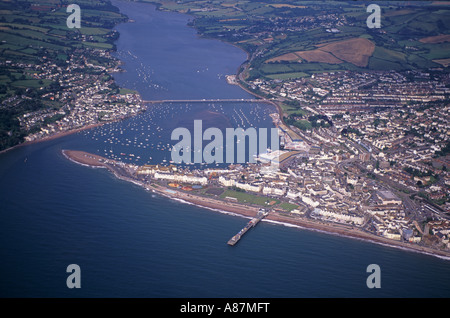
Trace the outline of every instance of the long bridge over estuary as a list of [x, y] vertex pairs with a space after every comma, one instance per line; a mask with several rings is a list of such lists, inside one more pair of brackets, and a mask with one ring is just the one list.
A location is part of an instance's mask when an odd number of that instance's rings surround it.
[[181, 103], [198, 102], [204, 103], [225, 102], [266, 102], [270, 103], [270, 101], [265, 99], [179, 99], [177, 100], [143, 100], [143, 103], [153, 104], [162, 103]]

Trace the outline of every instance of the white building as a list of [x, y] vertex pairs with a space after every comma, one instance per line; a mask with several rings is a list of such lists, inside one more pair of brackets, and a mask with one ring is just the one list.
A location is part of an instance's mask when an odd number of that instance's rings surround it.
[[325, 217], [336, 220], [337, 222], [346, 223], [353, 223], [356, 225], [362, 225], [364, 221], [364, 217], [360, 217], [347, 214], [338, 213], [320, 209], [316, 209], [315, 208], [314, 213], [319, 215]]
[[242, 189], [246, 191], [256, 192], [260, 192], [262, 187], [262, 185], [260, 184], [254, 184], [244, 183], [236, 182], [235, 186], [238, 188]]
[[294, 191], [290, 189], [289, 189], [286, 194], [286, 197], [290, 199], [296, 199], [300, 197], [301, 197], [301, 193], [299, 192]]
[[379, 197], [383, 204], [394, 204], [398, 205], [402, 204], [402, 200], [396, 196], [390, 191], [378, 191], [377, 194], [378, 198]]
[[286, 191], [284, 188], [272, 187], [268, 186], [264, 186], [262, 190], [262, 193], [266, 195], [276, 195], [280, 196], [284, 195]]
[[311, 206], [316, 207], [319, 205], [319, 202], [314, 201], [311, 197], [307, 196], [301, 196], [302, 201], [307, 204]]
[[171, 174], [165, 173], [161, 173], [157, 172], [153, 175], [155, 179], [165, 180], [183, 183], [198, 184], [205, 185], [209, 182], [208, 181], [206, 177], [199, 177], [192, 175]]
[[236, 185], [236, 181], [232, 179], [228, 179], [222, 176], [220, 176], [219, 179], [219, 183], [224, 186], [228, 187], [232, 187]]

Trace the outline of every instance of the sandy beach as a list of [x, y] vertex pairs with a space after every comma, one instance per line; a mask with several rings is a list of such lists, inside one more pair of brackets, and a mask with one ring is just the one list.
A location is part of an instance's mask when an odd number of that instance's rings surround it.
[[[450, 253], [429, 248], [413, 244], [393, 240], [362, 231], [353, 227], [335, 223], [328, 223], [307, 219], [303, 217], [295, 217], [284, 215], [276, 212], [272, 212], [262, 221], [267, 221], [277, 223], [284, 225], [295, 226], [303, 229], [312, 230], [358, 239], [364, 240], [388, 246], [406, 249], [413, 251], [420, 252], [445, 258], [450, 259]], [[203, 207], [210, 208], [216, 210], [230, 212], [242, 216], [249, 217], [254, 217], [258, 211], [260, 207], [255, 207], [202, 197], [177, 191], [174, 193], [165, 191], [168, 190], [173, 191], [173, 190], [158, 186], [158, 191], [164, 195], [173, 198], [177, 198], [190, 203]]]
[[[63, 150], [63, 154], [70, 160], [77, 163], [93, 167], [105, 167], [115, 174], [118, 178], [138, 184], [143, 187], [169, 198], [179, 200], [199, 206], [221, 212], [226, 212], [250, 218], [255, 216], [259, 210], [259, 207], [246, 205], [202, 196], [165, 187], [155, 183], [150, 185], [141, 183], [123, 176], [119, 176], [105, 161], [116, 163], [113, 161], [100, 156], [81, 151]], [[272, 222], [284, 225], [298, 227], [302, 229], [312, 230], [368, 241], [375, 243], [436, 256], [450, 260], [450, 252], [430, 248], [411, 243], [402, 242], [389, 239], [366, 232], [351, 226], [334, 223], [327, 223], [302, 217], [293, 217], [275, 212], [271, 212], [263, 221], [268, 222]]]

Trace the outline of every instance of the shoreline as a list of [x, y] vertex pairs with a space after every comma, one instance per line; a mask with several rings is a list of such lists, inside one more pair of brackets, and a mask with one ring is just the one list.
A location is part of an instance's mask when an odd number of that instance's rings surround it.
[[[63, 131], [59, 131], [47, 136], [30, 141], [26, 141], [24, 142], [0, 151], [0, 155], [14, 149], [39, 143], [56, 139], [64, 137], [73, 134], [86, 130], [117, 122], [125, 120], [133, 116], [139, 115], [142, 111], [131, 116], [127, 116], [124, 118], [116, 119], [108, 121], [101, 122], [89, 124], [76, 128]], [[145, 108], [144, 112], [147, 110]]]
[[[314, 230], [330, 234], [334, 234], [363, 240], [422, 253], [446, 259], [450, 259], [450, 254], [444, 252], [440, 253], [436, 250], [419, 246], [412, 246], [406, 243], [391, 240], [358, 230], [353, 229], [337, 224], [325, 224], [321, 222], [305, 219], [298, 219], [272, 213], [263, 221], [271, 222], [288, 226], [294, 226], [310, 230]], [[155, 187], [149, 186], [149, 190], [153, 189], [157, 192], [162, 195], [174, 200], [181, 200], [200, 207], [232, 213], [239, 216], [252, 217], [257, 212], [258, 208], [206, 198], [199, 196], [177, 191], [178, 196], [174, 196], [165, 190], [172, 190], [159, 185], [158, 192]], [[85, 130], [101, 126], [105, 124], [121, 120], [123, 119], [110, 121], [88, 125], [65, 131], [58, 132], [52, 135], [37, 139], [32, 141], [28, 141], [0, 151], [0, 154], [16, 148], [33, 144], [45, 141], [49, 141]], [[280, 115], [280, 120], [283, 120], [283, 110], [275, 101], [267, 99], [249, 90], [241, 84], [238, 79], [237, 85], [246, 92], [262, 100], [259, 101], [269, 103], [275, 106]], [[99, 168], [101, 167], [108, 168], [106, 165], [93, 165], [85, 163], [84, 166]], [[118, 178], [127, 181], [146, 187], [143, 185], [121, 177], [109, 169]], [[247, 55], [247, 61], [249, 58], [249, 53], [236, 45], [225, 41], [221, 41], [234, 46], [244, 51]], [[68, 158], [79, 165], [83, 163]], [[241, 73], [238, 71], [236, 75], [237, 79]]]
[[64, 131], [57, 132], [51, 135], [41, 138], [30, 141], [26, 141], [22, 143], [16, 145], [0, 151], [0, 155], [1, 154], [5, 153], [14, 149], [39, 143], [56, 139], [86, 130], [104, 125], [105, 124], [114, 122], [115, 121], [110, 121], [108, 122], [91, 124], [77, 128]]
[[[105, 124], [120, 121], [127, 118], [123, 118], [104, 122], [100, 123], [90, 124], [77, 128], [64, 131], [57, 132], [51, 135], [40, 138], [30, 141], [26, 141], [8, 148], [0, 150], [0, 155], [14, 149], [42, 142], [53, 140], [59, 138], [82, 131], [101, 126]], [[238, 79], [240, 74], [239, 70], [243, 64], [242, 62], [238, 67], [236, 71], [236, 76], [237, 80], [235, 85], [239, 86], [243, 90], [253, 96], [257, 98], [259, 102], [268, 103], [273, 105], [277, 110], [280, 116], [281, 121], [283, 117], [283, 111], [281, 107], [274, 101], [270, 100], [251, 91], [242, 85]], [[231, 45], [237, 48], [245, 53], [248, 61], [250, 57], [249, 53], [240, 47], [233, 43], [214, 38], [210, 38], [200, 34], [196, 34], [200, 38], [207, 38]], [[155, 6], [158, 11], [159, 9], [159, 4], [153, 3], [149, 3]], [[120, 66], [123, 62], [120, 60], [118, 60]], [[124, 72], [125, 70], [121, 69], [117, 72]], [[123, 23], [131, 23], [129, 20]], [[188, 15], [187, 13], [182, 13]], [[141, 96], [139, 92], [137, 93]]]
[[[214, 211], [247, 218], [251, 218], [255, 216], [260, 207], [255, 207], [233, 202], [228, 202], [213, 198], [208, 198], [194, 194], [172, 189], [155, 183], [147, 184], [119, 175], [104, 161], [116, 164], [117, 162], [100, 156], [80, 151], [62, 150], [64, 156], [71, 161], [75, 163], [93, 168], [106, 168], [115, 175], [118, 179], [133, 183], [151, 192], [157, 193], [167, 198], [181, 202], [185, 204], [191, 204]], [[352, 239], [356, 239], [393, 248], [399, 248], [406, 251], [414, 252], [436, 257], [446, 260], [450, 260], [450, 253], [431, 248], [389, 239], [344, 225], [333, 223], [328, 224], [324, 222], [311, 220], [304, 218], [297, 218], [281, 215], [276, 212], [272, 212], [262, 221], [280, 225], [320, 232], [329, 235], [336, 235]], [[233, 234], [234, 233], [230, 233], [230, 238]]]
[[[281, 215], [277, 212], [273, 212], [261, 221], [279, 225], [318, 232], [330, 235], [335, 235], [352, 239], [356, 239], [367, 242], [393, 248], [399, 248], [406, 251], [420, 253], [450, 261], [450, 254], [429, 248], [420, 246], [413, 246], [407, 243], [392, 240], [378, 236], [374, 234], [367, 233], [357, 229], [352, 229], [340, 224], [327, 224], [322, 222], [301, 218], [295, 218]], [[241, 217], [250, 218], [255, 216], [259, 208], [246, 206], [244, 205], [231, 207], [227, 202], [217, 200], [213, 204], [209, 201], [215, 200], [201, 197], [194, 198], [196, 196], [191, 194], [192, 198], [182, 198], [171, 196], [165, 193], [161, 194], [171, 199], [198, 206], [198, 207], [210, 209], [222, 213], [230, 214]], [[247, 211], [252, 209], [252, 212]]]

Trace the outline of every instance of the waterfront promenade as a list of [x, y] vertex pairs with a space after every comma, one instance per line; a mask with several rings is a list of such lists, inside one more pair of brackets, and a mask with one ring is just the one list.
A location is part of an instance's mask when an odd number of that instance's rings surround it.
[[[177, 199], [206, 208], [221, 211], [229, 212], [238, 215], [253, 218], [258, 215], [259, 207], [243, 204], [229, 202], [213, 198], [208, 198], [197, 194], [170, 189], [155, 182], [149, 183], [145, 183], [135, 178], [130, 170], [125, 163], [120, 162], [82, 151], [63, 150], [64, 156], [70, 160], [76, 163], [97, 168], [104, 167], [111, 171], [117, 178], [134, 183], [145, 188], [149, 191], [153, 191], [162, 195], [173, 199]], [[450, 256], [447, 252], [394, 240], [382, 237], [356, 228], [345, 224], [328, 223], [303, 217], [295, 217], [284, 215], [273, 210], [265, 219], [269, 221], [281, 224], [292, 225], [301, 228], [365, 240], [384, 245], [406, 249], [432, 255], [440, 256], [446, 258], [450, 258]]]

